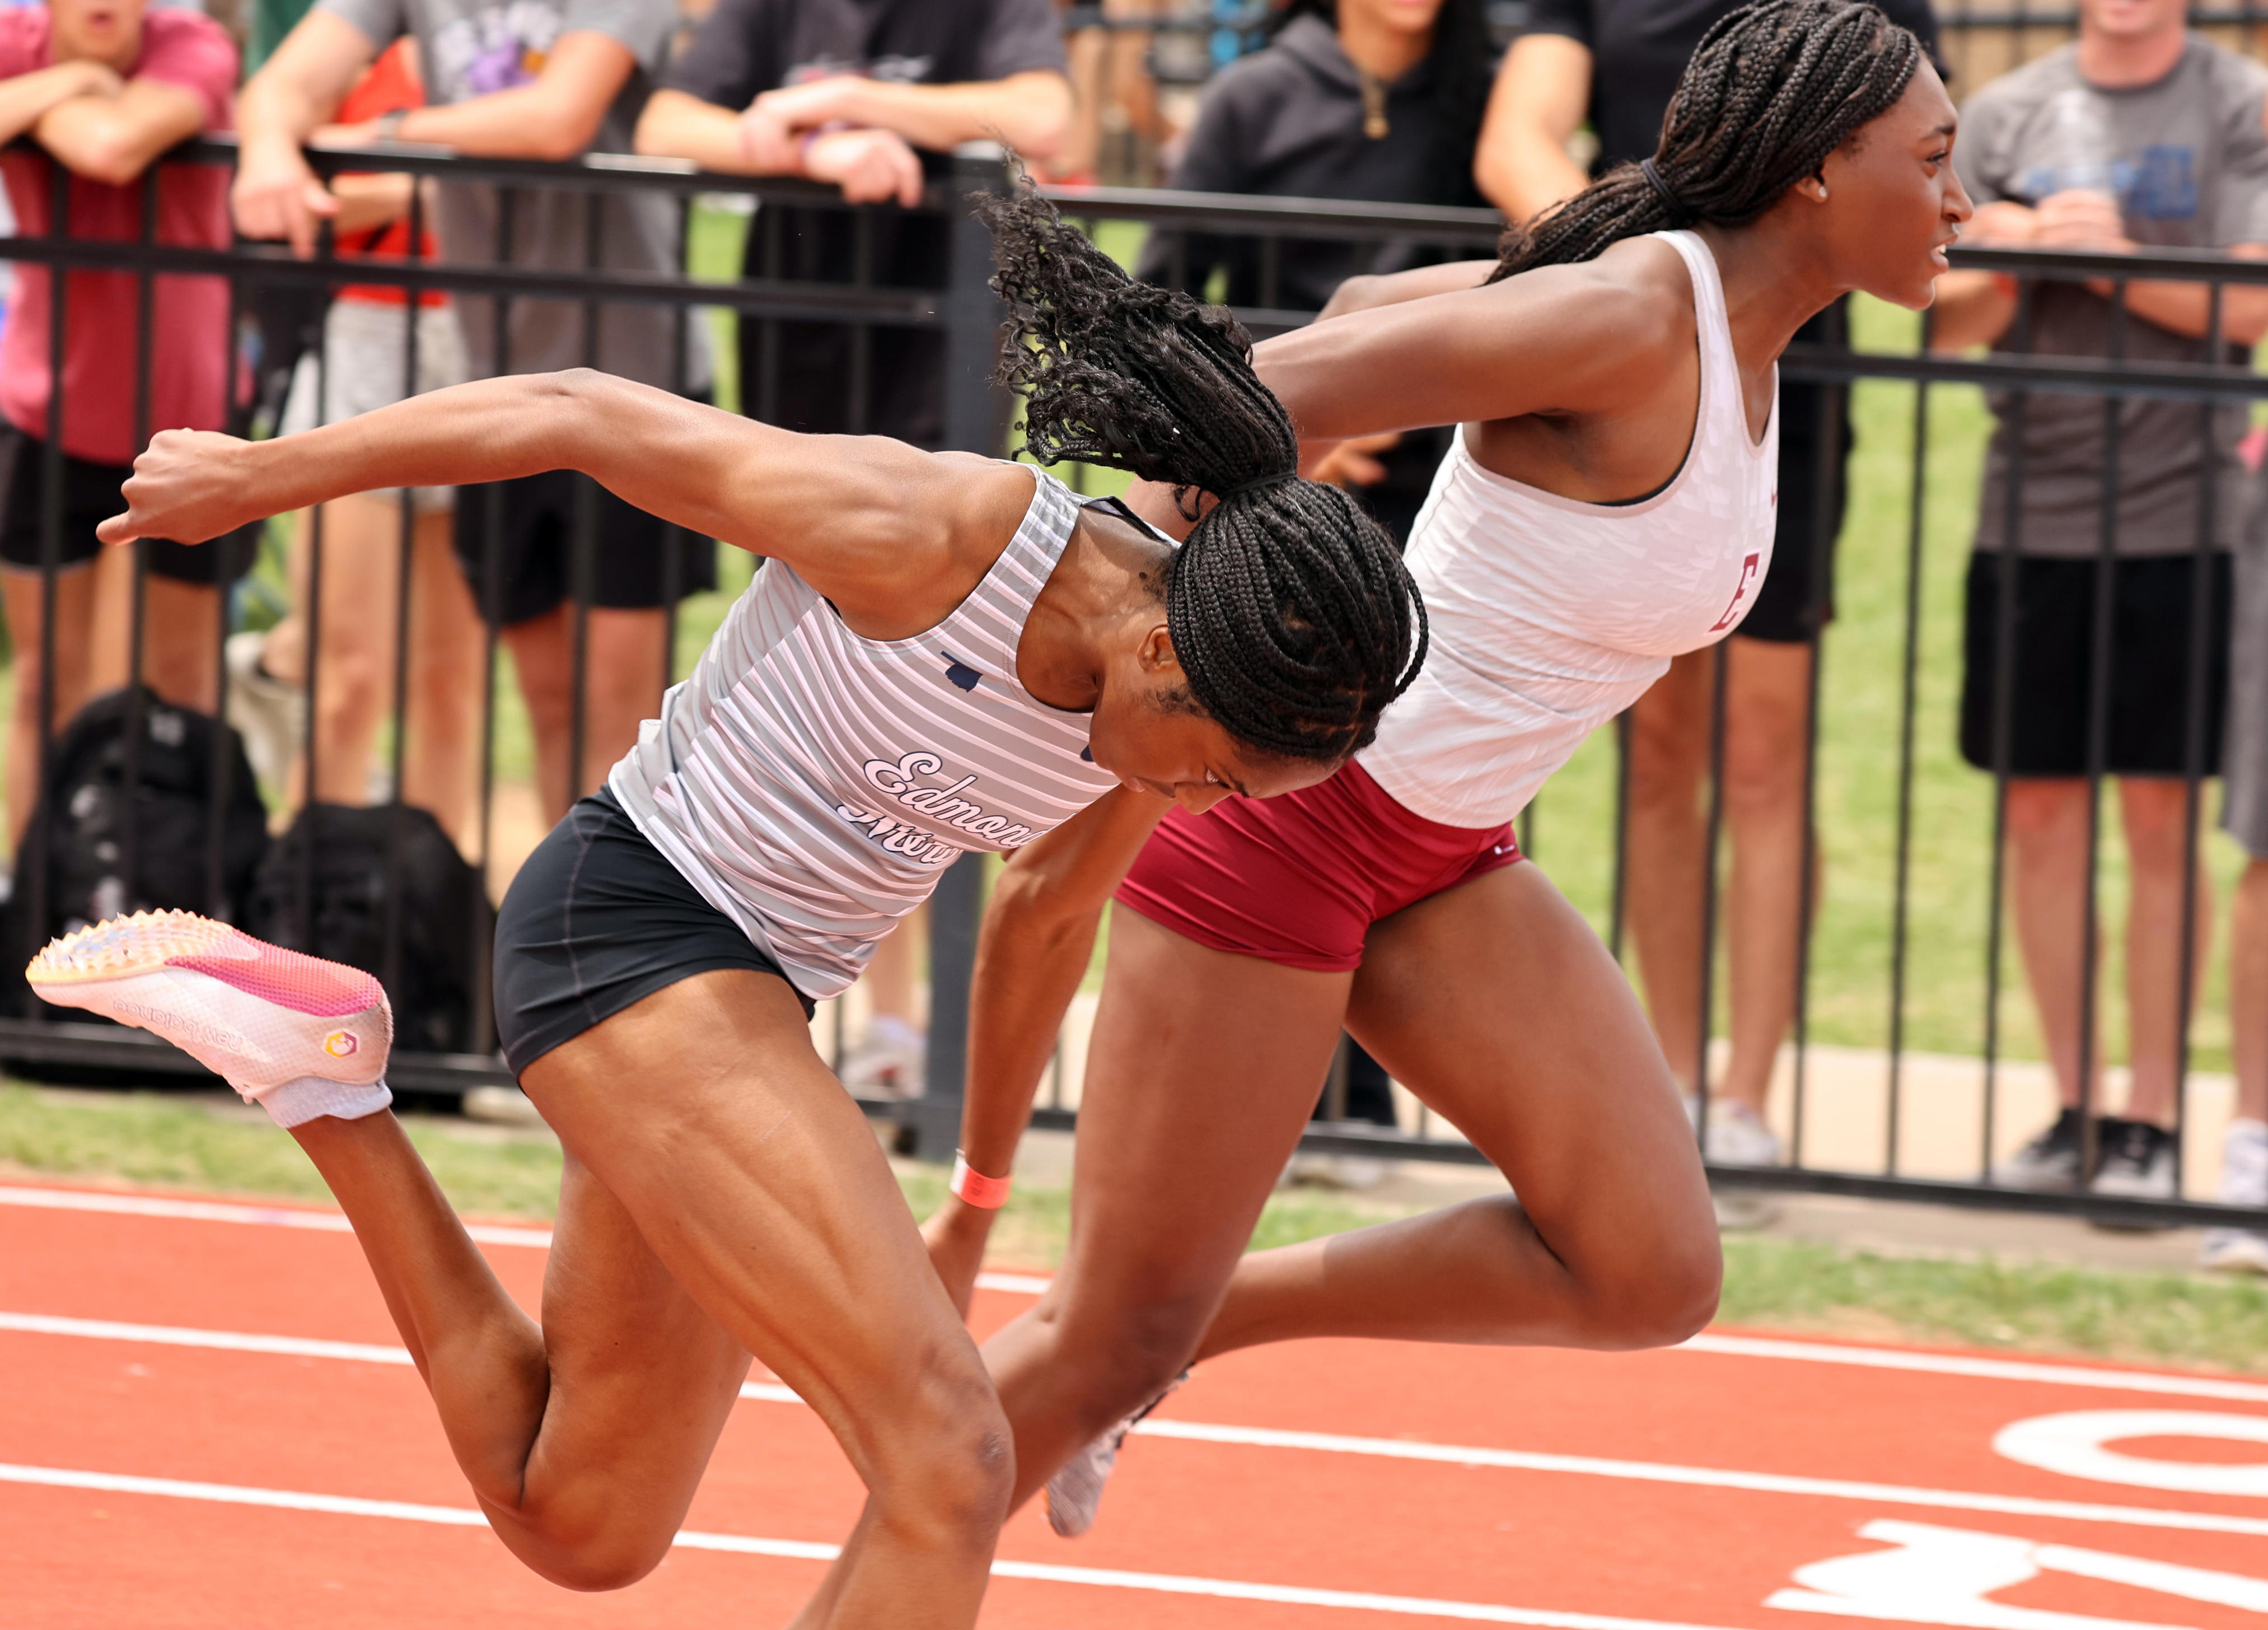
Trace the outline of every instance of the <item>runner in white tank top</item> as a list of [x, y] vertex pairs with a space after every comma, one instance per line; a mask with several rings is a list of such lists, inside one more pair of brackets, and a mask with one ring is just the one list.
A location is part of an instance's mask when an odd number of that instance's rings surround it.
[[[1079, 1234], [1043, 1306], [994, 1337], [986, 1352], [1016, 1432], [1018, 1475], [1065, 1535], [1090, 1524], [1126, 1424], [1194, 1360], [1260, 1342], [1324, 1335], [1621, 1347], [1682, 1340], [1711, 1315], [1720, 1265], [1705, 1179], [1668, 1067], [1625, 981], [1585, 922], [1518, 852], [1508, 823], [1544, 778], [1682, 653], [1724, 638], [1753, 599], [1771, 548], [1776, 357], [1804, 319], [1852, 288], [1920, 308], [1969, 205], [1950, 166], [1954, 109], [1913, 38], [1867, 4], [1770, 0], [1725, 17], [1695, 52], [1648, 166], [1626, 166], [1507, 240], [1505, 261], [1358, 281], [1313, 325], [1260, 348], [1261, 371], [1314, 443], [1445, 423], [1462, 424], [1409, 549], [1433, 616], [1434, 651], [1369, 749], [1329, 782], [1280, 799], [1164, 819], [1106, 800], [1019, 854], [996, 891], [979, 984], [964, 1146], [979, 1171], [1005, 1172], [1048, 1048], [1083, 946], [1115, 885], [1119, 904], [1080, 1108]], [[1253, 1221], [1315, 1103], [1341, 1026], [1506, 1174], [1515, 1194], [1307, 1245], [1245, 1256]], [[964, 1295], [981, 1258], [986, 1217], [952, 1203], [926, 1228], [946, 1281]]]
[[1004, 355], [1040, 454], [1075, 454], [1221, 497], [1180, 548], [1028, 467], [866, 438], [796, 436], [598, 374], [489, 380], [263, 445], [178, 431], [153, 442], [104, 537], [199, 539], [349, 491], [494, 481], [572, 468], [668, 520], [769, 558], [696, 667], [600, 794], [581, 800], [519, 872], [497, 919], [497, 1026], [507, 1058], [569, 1156], [541, 1328], [501, 1289], [385, 1107], [389, 1010], [375, 980], [177, 912], [114, 920], [56, 942], [30, 975], [45, 998], [145, 1026], [186, 1047], [294, 1130], [353, 1223], [482, 1506], [504, 1544], [547, 1578], [586, 1589], [630, 1583], [667, 1553], [754, 1354], [816, 1407], [873, 1491], [864, 1521], [802, 1621], [850, 1626], [973, 1625], [1008, 1494], [1004, 1420], [978, 1355], [944, 1297], [865, 1119], [812, 1049], [809, 1000], [850, 984], [874, 941], [966, 851], [1020, 851], [1103, 795], [1200, 809], [1233, 791], [1263, 796], [1322, 781], [1364, 743], [1423, 655], [1423, 612], [1390, 540], [1342, 492], [1298, 479], [1292, 422], [1255, 376], [1242, 331], [1189, 298], [1142, 288], [1030, 194], [987, 204], [1013, 321]]
[[1427, 602], [1435, 643], [1432, 657], [1358, 762], [1409, 811], [1447, 826], [1483, 829], [1510, 822], [1592, 732], [1630, 705], [1668, 669], [1669, 658], [1724, 638], [1745, 614], [1771, 564], [1775, 513], [1778, 427], [1777, 387], [1762, 438], [1752, 436], [1715, 257], [1692, 232], [1654, 234], [1680, 253], [1691, 280], [1699, 361], [1699, 402], [1685, 459], [1661, 490], [1624, 505], [1574, 501], [1486, 468], [1470, 453], [1464, 432], [1456, 437], [1413, 527], [1406, 558]]

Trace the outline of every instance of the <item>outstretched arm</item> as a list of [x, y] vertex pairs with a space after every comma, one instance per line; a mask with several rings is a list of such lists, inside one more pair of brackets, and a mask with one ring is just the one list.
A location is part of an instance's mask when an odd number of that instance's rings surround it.
[[[1009, 1175], [1036, 1090], [1058, 1038], [1063, 1019], [1086, 971], [1102, 911], [1157, 822], [1172, 805], [1148, 793], [1122, 787], [1016, 853], [995, 886], [981, 927], [971, 1002], [969, 1060], [960, 1146], [972, 1169], [997, 1178]], [[950, 1198], [924, 1228], [932, 1258], [955, 1303], [965, 1317], [995, 1213]]]
[[834, 602], [853, 630], [872, 638], [904, 638], [933, 625], [960, 602], [1015, 530], [1033, 497], [1029, 472], [968, 455], [928, 454], [887, 439], [799, 436], [600, 372], [579, 371], [489, 380], [431, 393], [308, 432], [253, 444], [210, 432], [173, 431], [156, 437], [123, 490], [129, 511], [102, 523], [99, 535], [110, 544], [145, 536], [201, 542], [251, 521], [356, 492], [390, 488], [475, 484], [562, 468], [585, 471], [629, 503], [694, 531], [784, 562]]

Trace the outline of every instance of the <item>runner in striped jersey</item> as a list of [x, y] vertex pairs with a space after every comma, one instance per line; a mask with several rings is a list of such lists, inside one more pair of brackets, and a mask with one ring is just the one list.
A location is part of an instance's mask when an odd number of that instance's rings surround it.
[[496, 1006], [505, 1056], [565, 1147], [566, 1171], [540, 1325], [504, 1293], [385, 1107], [386, 1007], [374, 981], [178, 914], [101, 925], [49, 948], [31, 971], [42, 996], [143, 1025], [180, 1043], [293, 1129], [353, 1223], [475, 1493], [504, 1544], [546, 1578], [584, 1589], [630, 1583], [665, 1555], [755, 1353], [818, 1410], [872, 1491], [865, 1516], [798, 1625], [909, 1629], [972, 1623], [1011, 1487], [1007, 1427], [979, 1357], [938, 1283], [872, 1132], [812, 1050], [806, 1019], [964, 851], [1021, 849], [1109, 791], [1162, 807], [1284, 792], [1322, 779], [1361, 746], [1423, 658], [1424, 614], [1388, 539], [1342, 493], [1295, 477], [1296, 438], [1227, 313], [1133, 282], [1029, 195], [990, 207], [1012, 321], [1005, 371], [1026, 393], [1032, 443], [1220, 498], [1181, 548], [1029, 467], [865, 438], [799, 437], [594, 373], [501, 379], [429, 395], [337, 425], [257, 445], [183, 431], [157, 438], [103, 536], [199, 539], [349, 491], [489, 482], [571, 467], [673, 522], [753, 550], [769, 562], [603, 793], [578, 805], [519, 873], [498, 915]]
[[[1318, 441], [1447, 423], [1462, 426], [1412, 532], [1409, 557], [1435, 619], [1435, 655], [1368, 749], [1328, 781], [1275, 800], [1168, 813], [1112, 799], [1017, 857], [995, 893], [980, 955], [964, 1149], [977, 1175], [1005, 1176], [1107, 899], [1119, 900], [1081, 1105], [1070, 1257], [1042, 1301], [985, 1348], [1016, 1434], [1020, 1499], [1045, 1486], [1050, 1523], [1067, 1536], [1088, 1527], [1125, 1428], [1195, 1359], [1291, 1337], [1336, 1335], [1609, 1347], [1679, 1341], [1713, 1309], [1721, 1264], [1705, 1176], [1668, 1067], [1620, 971], [1580, 916], [1516, 850], [1511, 820], [1588, 734], [1638, 697], [1676, 655], [1722, 639], [1754, 601], [1773, 538], [1777, 358], [1799, 324], [1851, 288], [1921, 308], [1970, 205], [1950, 164], [1955, 110], [1913, 37], [1870, 4], [1770, 0], [1729, 13], [1704, 37], [1673, 102], [1659, 150], [1506, 237], [1502, 262], [1429, 269], [1345, 289], [1317, 324], [1261, 348], [1261, 372]], [[1342, 1027], [1503, 1169], [1517, 1194], [1247, 1257], [1254, 1224], [1312, 1109]], [[990, 1222], [963, 1188], [928, 1227], [947, 1285], [965, 1299]]]

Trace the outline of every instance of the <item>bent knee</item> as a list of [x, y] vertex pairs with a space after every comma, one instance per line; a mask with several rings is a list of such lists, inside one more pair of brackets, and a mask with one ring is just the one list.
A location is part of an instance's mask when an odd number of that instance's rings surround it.
[[579, 1531], [561, 1531], [524, 1516], [500, 1516], [491, 1513], [492, 1526], [516, 1556], [541, 1579], [563, 1589], [587, 1593], [619, 1590], [637, 1583], [659, 1566], [674, 1543], [677, 1523], [605, 1522]]
[[1723, 1266], [1721, 1248], [1713, 1233], [1705, 1238], [1649, 1254], [1645, 1269], [1597, 1287], [1588, 1300], [1588, 1321], [1594, 1346], [1611, 1350], [1630, 1350], [1676, 1346], [1701, 1332], [1716, 1316], [1721, 1291]]
[[1062, 1374], [1081, 1378], [1080, 1412], [1084, 1422], [1100, 1430], [1148, 1402], [1189, 1367], [1219, 1304], [1219, 1289], [1209, 1287], [1201, 1294], [1167, 1291], [1130, 1302], [1071, 1307], [1060, 1315], [1057, 1352], [1063, 1357]]
[[873, 1429], [856, 1457], [884, 1519], [912, 1543], [932, 1552], [989, 1552], [1006, 1516], [1014, 1482], [1013, 1435], [997, 1393], [973, 1352], [968, 1363], [932, 1361], [918, 1365], [909, 1396], [873, 1412]]

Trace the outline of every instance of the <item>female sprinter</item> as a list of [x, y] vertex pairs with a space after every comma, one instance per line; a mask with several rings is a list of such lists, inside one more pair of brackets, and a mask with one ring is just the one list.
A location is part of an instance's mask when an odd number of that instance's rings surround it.
[[[1314, 444], [1441, 423], [1463, 424], [1409, 545], [1435, 631], [1432, 660], [1369, 749], [1328, 781], [1264, 804], [1233, 799], [1205, 813], [1115, 794], [1017, 856], [995, 894], [980, 953], [963, 1179], [927, 1231], [942, 1274], [964, 1306], [989, 1215], [967, 1199], [998, 1200], [1029, 1103], [1108, 895], [1119, 897], [1080, 1111], [1071, 1251], [1051, 1289], [984, 1350], [1015, 1432], [1019, 1500], [1048, 1483], [1049, 1518], [1066, 1535], [1087, 1526], [1126, 1422], [1193, 1361], [1257, 1343], [1324, 1335], [1613, 1347], [1676, 1342], [1711, 1317], [1721, 1265], [1703, 1172], [1666, 1063], [1615, 963], [1540, 870], [1517, 861], [1510, 820], [1590, 731], [1633, 702], [1676, 653], [1722, 638], [1752, 601], [1772, 542], [1776, 358], [1799, 323], [1850, 289], [1921, 308], [1970, 205], [1949, 164], [1955, 111], [1913, 38], [1867, 4], [1786, 0], [1736, 10], [1711, 30], [1688, 66], [1652, 160], [1620, 168], [1509, 239], [1500, 264], [1436, 268], [1356, 285], [1334, 316], [1261, 347], [1259, 370]], [[1506, 1172], [1516, 1194], [1248, 1258], [1243, 1248], [1312, 1106], [1343, 1019], [1359, 1042]]]
[[518, 874], [497, 924], [497, 1012], [505, 1057], [564, 1145], [567, 1162], [540, 1325], [502, 1290], [385, 1106], [386, 1008], [374, 980], [176, 913], [104, 924], [48, 948], [32, 974], [41, 993], [173, 1037], [291, 1127], [349, 1215], [482, 1509], [506, 1545], [544, 1577], [578, 1589], [626, 1585], [666, 1554], [754, 1353], [821, 1413], [871, 1492], [863, 1519], [797, 1626], [967, 1626], [974, 1621], [1013, 1477], [1005, 1419], [861, 1114], [812, 1050], [810, 1002], [844, 989], [876, 943], [964, 849], [1014, 849], [1120, 785], [1150, 804], [1280, 793], [1324, 778], [1361, 745], [1423, 655], [1423, 616], [1392, 545], [1344, 494], [1297, 479], [1291, 422], [1250, 370], [1248, 343], [1226, 312], [1132, 282], [1030, 195], [990, 206], [1020, 365], [1061, 385], [1029, 422], [1042, 440], [1092, 430], [1122, 468], [1222, 497], [1179, 551], [1028, 467], [870, 439], [794, 435], [599, 374], [505, 378], [437, 392], [329, 427], [261, 444], [175, 432], [145, 452], [105, 538], [198, 538], [349, 492], [497, 481], [562, 467], [586, 471], [630, 503], [770, 560], [601, 794], [581, 801]]

